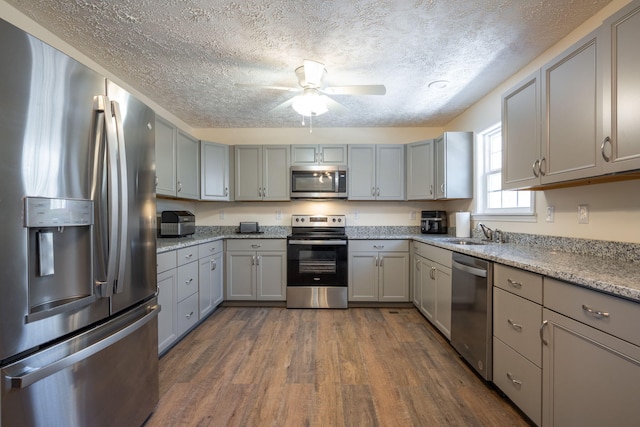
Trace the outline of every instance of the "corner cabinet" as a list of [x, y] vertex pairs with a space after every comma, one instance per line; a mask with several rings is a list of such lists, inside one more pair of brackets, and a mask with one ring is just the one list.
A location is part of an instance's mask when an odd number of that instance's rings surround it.
[[413, 303], [426, 318], [437, 328], [441, 331], [446, 338], [450, 340], [451, 318], [452, 292], [451, 264], [452, 252], [448, 250], [440, 248], [419, 242], [413, 242]]
[[319, 165], [347, 165], [347, 145], [336, 144], [336, 145], [329, 144], [327, 145], [291, 145], [291, 165], [294, 166]]
[[246, 146], [235, 146], [235, 201], [290, 201], [290, 145], [248, 145]]
[[286, 239], [232, 239], [226, 241], [226, 300], [243, 300], [262, 301], [266, 300], [277, 301], [286, 301]]
[[189, 199], [200, 199], [199, 183], [200, 179], [199, 165], [199, 141], [191, 137], [160, 117], [156, 116], [156, 194]]
[[405, 145], [375, 145], [348, 145], [348, 169], [349, 173], [348, 200], [405, 200]]
[[231, 153], [233, 149], [227, 145], [205, 141], [201, 141], [200, 146], [201, 173], [200, 200], [222, 201], [232, 201], [234, 194], [233, 188], [232, 157]]
[[392, 302], [402, 302], [409, 301], [409, 243], [405, 240], [350, 240], [349, 245], [349, 277], [348, 281], [349, 301]]
[[637, 104], [640, 97], [640, 50], [637, 45], [640, 38], [640, 1], [634, 1], [608, 19], [604, 21], [601, 46], [602, 53], [600, 65], [603, 73], [603, 133], [601, 137], [599, 160], [605, 173], [619, 172], [640, 169], [640, 109]]

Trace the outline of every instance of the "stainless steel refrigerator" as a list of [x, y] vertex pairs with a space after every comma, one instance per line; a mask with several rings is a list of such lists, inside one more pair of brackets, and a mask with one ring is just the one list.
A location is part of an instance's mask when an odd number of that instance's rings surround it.
[[140, 426], [158, 403], [157, 315], [156, 282], [154, 112], [122, 89], [90, 69], [8, 23], [0, 20], [0, 369], [2, 377], [0, 398], [1, 426]]

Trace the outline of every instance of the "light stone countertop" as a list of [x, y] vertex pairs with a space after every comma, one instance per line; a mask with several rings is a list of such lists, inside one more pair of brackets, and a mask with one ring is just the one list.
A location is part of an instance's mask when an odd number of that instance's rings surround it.
[[[452, 243], [455, 238], [451, 235], [421, 234], [418, 227], [346, 227], [349, 240], [378, 239], [409, 239], [536, 273], [635, 301], [640, 303], [640, 245], [614, 242], [604, 242], [582, 239], [576, 239], [523, 235], [513, 235], [511, 242], [501, 244], [481, 241], [477, 236], [468, 240], [485, 243], [481, 245], [464, 245]], [[242, 238], [281, 239], [290, 234], [290, 227], [263, 227], [264, 233], [258, 234], [236, 234], [234, 227], [202, 227], [195, 235], [183, 238], [158, 238], [156, 251], [160, 253], [217, 240]]]

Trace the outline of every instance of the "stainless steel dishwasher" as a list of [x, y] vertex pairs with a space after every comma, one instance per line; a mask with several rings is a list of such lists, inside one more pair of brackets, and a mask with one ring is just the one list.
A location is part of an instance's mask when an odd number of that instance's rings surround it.
[[454, 252], [452, 256], [452, 302], [451, 325], [451, 344], [472, 367], [486, 380], [492, 380], [492, 305], [493, 263], [477, 258]]

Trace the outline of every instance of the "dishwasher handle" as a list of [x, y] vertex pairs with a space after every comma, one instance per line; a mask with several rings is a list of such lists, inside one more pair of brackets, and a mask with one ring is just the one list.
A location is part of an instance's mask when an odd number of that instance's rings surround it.
[[486, 278], [487, 276], [487, 270], [466, 265], [453, 260], [452, 262], [452, 266], [457, 269], [466, 272], [475, 276]]

